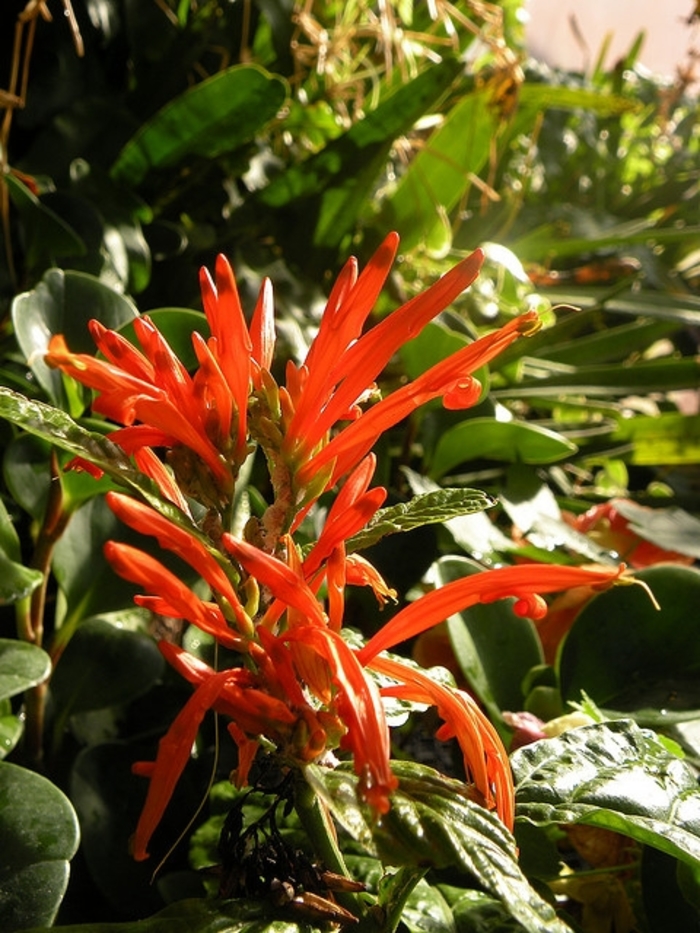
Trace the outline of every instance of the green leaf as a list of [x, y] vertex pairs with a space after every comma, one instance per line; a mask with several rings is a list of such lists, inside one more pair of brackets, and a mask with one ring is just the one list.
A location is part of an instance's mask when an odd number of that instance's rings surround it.
[[677, 465], [692, 465], [700, 462], [700, 415], [685, 415], [675, 412], [662, 412], [651, 416], [638, 415], [632, 418], [622, 418], [618, 420], [617, 426], [610, 436], [610, 441], [620, 444], [631, 445], [631, 450], [626, 456], [627, 462], [640, 466]]
[[69, 861], [76, 852], [79, 836], [77, 819], [70, 802], [58, 788], [42, 776], [6, 762], [0, 762], [0, 917], [0, 928], [5, 933], [13, 933], [33, 925], [49, 925], [53, 921], [66, 889], [69, 873]]
[[538, 425], [519, 421], [501, 422], [491, 418], [468, 418], [444, 432], [437, 444], [430, 467], [431, 476], [438, 478], [463, 462], [478, 459], [491, 459], [514, 463], [520, 462], [538, 464], [554, 463], [578, 451], [576, 445], [561, 435]]
[[583, 823], [617, 832], [692, 864], [700, 862], [700, 792], [695, 774], [687, 764], [669, 753], [653, 732], [641, 729], [631, 720], [620, 720], [573, 729], [556, 738], [541, 740], [515, 752], [511, 759], [516, 781], [517, 816], [537, 824], [560, 823]]
[[[495, 721], [500, 721], [502, 711], [521, 709], [524, 701], [521, 684], [530, 668], [543, 662], [541, 648], [534, 625], [530, 620], [518, 617], [512, 611], [512, 600], [500, 600], [494, 603], [474, 606], [449, 618], [447, 624], [451, 645], [462, 673], [470, 687]], [[481, 567], [468, 559], [457, 557], [445, 557], [437, 561], [429, 571], [431, 580], [439, 587], [466, 576], [483, 571]]]
[[50, 269], [35, 288], [16, 297], [12, 306], [12, 318], [18, 342], [39, 384], [58, 407], [78, 415], [82, 409], [76, 411], [71, 409], [61, 373], [48, 367], [44, 361], [50, 338], [57, 334], [63, 334], [72, 351], [94, 353], [95, 347], [87, 328], [88, 320], [95, 318], [109, 328], [115, 329], [137, 316], [138, 312], [132, 302], [92, 276], [79, 272]]
[[82, 622], [62, 652], [51, 679], [51, 694], [63, 720], [74, 713], [126, 703], [147, 692], [163, 674], [164, 662], [154, 640], [145, 634], [123, 629], [109, 621], [96, 617]]
[[22, 735], [24, 722], [22, 717], [13, 715], [11, 711], [12, 707], [8, 698], [0, 701], [0, 759], [5, 758], [15, 747], [19, 741]]
[[700, 689], [697, 682], [700, 669], [700, 642], [697, 637], [696, 619], [697, 607], [700, 603], [700, 571], [666, 563], [639, 571], [634, 576], [648, 585], [660, 607], [656, 608], [647, 592], [640, 586], [614, 587], [594, 597], [578, 615], [563, 644], [559, 660], [560, 684], [564, 700], [578, 700], [584, 690], [599, 707], [624, 711], [663, 710], [666, 721], [670, 721], [675, 712], [700, 709]]
[[29, 267], [33, 269], [52, 262], [59, 256], [83, 256], [86, 252], [86, 244], [74, 229], [45, 204], [24, 184], [9, 172], [3, 174], [3, 182], [7, 187], [12, 202], [22, 220], [24, 228], [24, 238], [25, 258]]
[[29, 595], [43, 582], [43, 575], [41, 571], [28, 568], [19, 563], [10, 560], [0, 552], [0, 605], [5, 605], [17, 602]]
[[306, 767], [307, 776], [316, 792], [321, 794], [332, 814], [345, 829], [372, 854], [376, 854], [386, 865], [408, 865], [459, 870], [478, 880], [479, 885], [502, 902], [511, 915], [532, 933], [563, 933], [570, 929], [557, 918], [553, 908], [539, 897], [519, 869], [514, 839], [495, 814], [470, 800], [466, 786], [416, 762], [392, 762], [392, 769], [401, 782], [393, 796], [391, 810], [377, 823], [367, 807], [357, 803], [357, 778], [343, 765], [331, 772], [314, 766]]
[[0, 639], [0, 700], [16, 695], [45, 681], [51, 672], [51, 661], [48, 654], [38, 646], [11, 639]]
[[109, 172], [113, 180], [132, 186], [137, 186], [151, 169], [176, 165], [186, 157], [193, 156], [212, 159], [241, 147], [252, 140], [265, 124], [273, 119], [283, 104], [287, 95], [287, 84], [282, 78], [268, 73], [256, 65], [234, 65], [201, 82], [170, 102], [148, 121], [124, 147]]
[[408, 502], [402, 503], [379, 510], [365, 529], [349, 539], [346, 546], [348, 553], [369, 547], [387, 535], [406, 531], [429, 524], [440, 524], [456, 517], [476, 513], [492, 507], [496, 503], [490, 496], [478, 490], [463, 488], [445, 488], [415, 496]]
[[[158, 308], [148, 312], [148, 316], [165, 338], [175, 354], [189, 371], [199, 365], [193, 347], [191, 338], [193, 333], [197, 332], [206, 339], [210, 336], [210, 330], [206, 317], [201, 312], [185, 308]], [[136, 337], [133, 322], [129, 322], [120, 328], [120, 333], [134, 345], [140, 348], [140, 344]]]

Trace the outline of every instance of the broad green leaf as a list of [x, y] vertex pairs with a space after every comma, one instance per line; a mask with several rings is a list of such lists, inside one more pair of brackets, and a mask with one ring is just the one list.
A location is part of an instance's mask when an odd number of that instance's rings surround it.
[[283, 104], [287, 95], [286, 82], [280, 77], [269, 74], [256, 65], [235, 65], [201, 82], [170, 102], [148, 121], [124, 147], [110, 171], [112, 179], [132, 187], [138, 185], [151, 169], [177, 165], [184, 157], [195, 156], [211, 159], [235, 150], [250, 142], [266, 123], [273, 119]]
[[44, 361], [50, 339], [54, 335], [63, 334], [70, 349], [76, 352], [94, 353], [95, 347], [87, 328], [88, 320], [97, 319], [107, 327], [115, 329], [137, 316], [137, 311], [132, 302], [97, 279], [84, 273], [50, 268], [35, 288], [16, 297], [12, 306], [12, 318], [18, 342], [39, 384], [58, 407], [78, 415], [82, 409], [74, 399], [72, 408], [60, 372], [49, 368]]
[[677, 465], [692, 465], [700, 462], [700, 415], [686, 415], [676, 412], [662, 412], [651, 416], [638, 415], [632, 418], [622, 418], [618, 420], [616, 428], [609, 437], [612, 442], [632, 446], [626, 457], [627, 462], [640, 466]]
[[467, 418], [444, 433], [437, 444], [430, 467], [431, 476], [438, 478], [462, 463], [477, 459], [490, 459], [514, 463], [518, 462], [540, 464], [552, 463], [570, 456], [577, 451], [576, 445], [561, 435], [535, 424], [519, 421], [501, 422], [491, 418]]
[[75, 632], [60, 656], [51, 680], [51, 695], [63, 720], [77, 712], [124, 704], [147, 692], [163, 674], [164, 662], [154, 640], [145, 634], [123, 629], [109, 621], [97, 617], [84, 620]]
[[499, 899], [510, 913], [531, 933], [563, 933], [569, 929], [531, 887], [518, 867], [515, 841], [496, 815], [469, 799], [466, 786], [416, 762], [392, 762], [392, 768], [400, 781], [399, 789], [393, 793], [391, 810], [377, 823], [366, 807], [357, 803], [357, 777], [342, 765], [332, 772], [309, 765], [307, 775], [315, 791], [321, 794], [334, 817], [359, 842], [387, 865], [408, 865], [459, 870], [475, 878], [486, 891]]
[[445, 488], [415, 496], [407, 503], [402, 503], [379, 510], [365, 529], [349, 539], [346, 546], [348, 553], [369, 547], [387, 535], [406, 531], [429, 524], [440, 524], [456, 517], [476, 513], [492, 507], [496, 503], [490, 496], [478, 490], [463, 488]]
[[700, 599], [700, 571], [666, 563], [639, 571], [634, 576], [648, 585], [660, 607], [655, 608], [648, 593], [640, 586], [615, 587], [597, 595], [580, 611], [563, 644], [559, 659], [559, 671], [562, 694], [565, 700], [578, 700], [584, 690], [599, 707], [625, 711], [664, 710], [668, 722], [676, 711], [700, 710], [700, 689], [698, 685], [700, 670], [700, 641], [697, 637], [696, 614]]
[[685, 762], [670, 754], [653, 732], [641, 729], [630, 720], [620, 720], [573, 729], [556, 738], [541, 740], [515, 752], [511, 759], [516, 781], [517, 816], [537, 824], [578, 823], [601, 827], [627, 836], [691, 864], [700, 863], [700, 791], [695, 773]]
[[48, 654], [40, 647], [21, 641], [2, 638], [0, 642], [0, 700], [16, 695], [45, 681], [51, 672], [51, 661]]
[[5, 933], [13, 933], [34, 925], [51, 925], [66, 890], [69, 873], [69, 862], [77, 850], [79, 833], [76, 815], [69, 801], [57, 787], [40, 775], [6, 762], [0, 762], [0, 917], [0, 928]]
[[[523, 708], [522, 682], [529, 669], [542, 662], [541, 648], [534, 625], [530, 620], [518, 617], [512, 611], [512, 600], [500, 600], [490, 604], [476, 605], [447, 619], [447, 626], [451, 645], [463, 676], [492, 718], [499, 721], [503, 710], [514, 710]], [[430, 570], [430, 579], [439, 587], [466, 576], [483, 571], [477, 564], [462, 557], [445, 557], [436, 562]]]

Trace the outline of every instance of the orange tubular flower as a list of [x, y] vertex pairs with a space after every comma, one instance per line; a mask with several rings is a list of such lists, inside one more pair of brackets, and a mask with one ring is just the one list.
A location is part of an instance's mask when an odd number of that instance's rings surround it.
[[382, 696], [392, 696], [436, 706], [445, 723], [437, 733], [439, 739], [456, 738], [463, 752], [465, 769], [471, 776], [487, 807], [496, 809], [503, 823], [512, 831], [514, 816], [514, 787], [506, 750], [493, 726], [471, 697], [463, 691], [436, 682], [427, 672], [423, 673], [396, 660], [378, 656], [370, 662], [371, 669], [397, 680], [397, 686], [380, 688]]
[[620, 579], [626, 567], [593, 569], [559, 566], [527, 564], [518, 566], [499, 568], [468, 576], [450, 583], [425, 595], [402, 610], [371, 638], [358, 654], [362, 664], [369, 664], [381, 652], [421, 633], [456, 613], [478, 603], [489, 603], [501, 598], [516, 597], [513, 608], [516, 614], [537, 619], [546, 615], [547, 607], [540, 594], [563, 591], [572, 587], [585, 585], [605, 588]]

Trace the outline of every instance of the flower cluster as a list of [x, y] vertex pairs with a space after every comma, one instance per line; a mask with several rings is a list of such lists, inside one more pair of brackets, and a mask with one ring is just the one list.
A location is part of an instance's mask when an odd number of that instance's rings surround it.
[[[275, 333], [271, 285], [265, 282], [248, 326], [229, 263], [219, 256], [214, 281], [205, 270], [200, 283], [210, 336], [192, 335], [198, 367], [190, 374], [152, 322], [145, 315], [134, 322], [140, 349], [93, 320], [89, 327], [103, 358], [70, 352], [62, 337], [53, 338], [46, 361], [97, 392], [93, 408], [121, 426], [109, 436], [154, 480], [169, 508], [160, 511], [120, 492], [108, 493], [107, 502], [121, 521], [187, 562], [210, 589], [208, 598], [200, 597], [147, 551], [110, 541], [105, 552], [116, 572], [142, 589], [138, 605], [191, 623], [237, 654], [239, 665], [217, 671], [175, 644], [161, 643], [164, 658], [193, 686], [192, 695], [160, 743], [155, 761], [136, 765], [136, 770], [149, 778], [149, 793], [134, 837], [134, 856], [141, 860], [187, 760], [204, 715], [212, 709], [224, 716], [238, 751], [237, 782], [244, 785], [260, 742], [272, 743], [284, 761], [302, 767], [339, 749], [352, 755], [361, 798], [380, 816], [388, 811], [397, 782], [390, 766], [390, 740], [383, 699], [391, 696], [435, 706], [444, 723], [438, 735], [458, 739], [468, 773], [486, 807], [495, 808], [507, 826], [513, 823], [513, 788], [506, 753], [495, 730], [468, 693], [447, 687], [385, 652], [474, 603], [515, 596], [515, 612], [539, 618], [546, 611], [542, 595], [582, 584], [606, 586], [619, 577], [619, 570], [524, 566], [500, 569], [457, 580], [403, 608], [359, 650], [342, 637], [346, 586], [370, 586], [381, 603], [394, 594], [373, 566], [345, 546], [378, 513], [387, 491], [372, 486], [375, 441], [426, 401], [440, 397], [449, 408], [466, 408], [479, 400], [480, 386], [471, 374], [520, 337], [538, 329], [538, 316], [531, 311], [476, 341], [371, 405], [368, 395], [395, 352], [471, 284], [484, 257], [476, 250], [430, 288], [369, 329], [366, 323], [394, 259], [399, 239], [390, 234], [360, 274], [355, 259], [348, 261], [331, 292], [317, 334], [303, 363], [287, 363], [284, 385], [272, 377]], [[249, 521], [242, 537], [231, 534], [234, 491], [242, 464], [257, 449], [268, 464], [272, 498], [261, 518]], [[300, 523], [324, 491], [337, 490], [319, 536], [309, 551], [301, 551], [296, 538]]]

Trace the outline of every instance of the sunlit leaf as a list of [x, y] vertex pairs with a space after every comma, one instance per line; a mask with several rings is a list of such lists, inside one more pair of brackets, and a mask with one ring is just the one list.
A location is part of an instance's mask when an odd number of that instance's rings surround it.
[[514, 753], [512, 763], [517, 784], [517, 815], [538, 824], [559, 823], [582, 823], [618, 832], [692, 864], [700, 862], [700, 791], [695, 774], [688, 764], [670, 754], [653, 732], [641, 729], [628, 719], [573, 729], [556, 738], [541, 740]]

